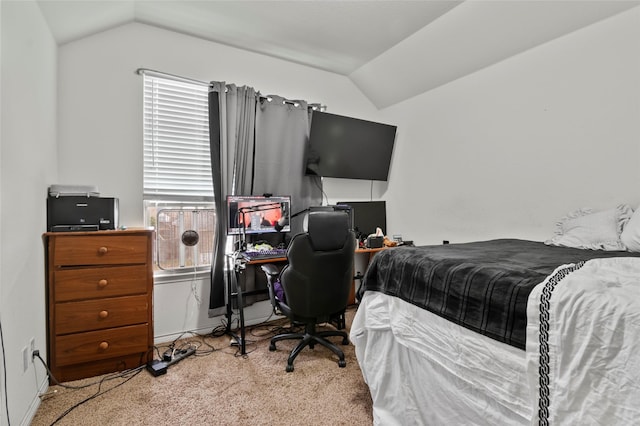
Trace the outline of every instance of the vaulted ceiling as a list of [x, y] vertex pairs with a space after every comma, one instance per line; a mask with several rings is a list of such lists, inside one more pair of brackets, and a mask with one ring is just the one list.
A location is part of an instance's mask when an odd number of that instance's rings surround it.
[[524, 51], [639, 5], [640, 0], [490, 0], [442, 1], [429, 0], [355, 1], [293, 1], [89, 0], [38, 0], [39, 5], [57, 43], [61, 45], [130, 22], [139, 22], [348, 76], [378, 108], [383, 108], [442, 85]]

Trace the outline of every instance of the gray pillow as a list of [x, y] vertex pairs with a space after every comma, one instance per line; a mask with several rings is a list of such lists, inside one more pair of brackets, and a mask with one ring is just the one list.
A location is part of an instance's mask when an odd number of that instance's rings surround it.
[[585, 249], [613, 251], [623, 251], [627, 249], [620, 238], [621, 234], [625, 225], [633, 214], [632, 208], [626, 204], [622, 204], [613, 209], [601, 211], [595, 211], [589, 208], [583, 208], [575, 211], [562, 218], [557, 224], [556, 236], [544, 242], [545, 244], [557, 246], [571, 247]]

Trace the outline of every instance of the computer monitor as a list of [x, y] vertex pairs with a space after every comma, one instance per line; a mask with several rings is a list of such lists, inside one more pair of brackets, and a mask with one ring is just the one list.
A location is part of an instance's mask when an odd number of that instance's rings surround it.
[[378, 226], [386, 235], [386, 205], [385, 201], [360, 201], [356, 202], [342, 201], [337, 205], [347, 205], [351, 207], [351, 214], [353, 225], [353, 229], [357, 237], [361, 240], [365, 239], [368, 235], [375, 233]]
[[231, 195], [227, 197], [227, 235], [244, 235], [270, 233], [282, 232], [283, 233], [290, 232], [290, 216], [291, 196], [259, 196]]

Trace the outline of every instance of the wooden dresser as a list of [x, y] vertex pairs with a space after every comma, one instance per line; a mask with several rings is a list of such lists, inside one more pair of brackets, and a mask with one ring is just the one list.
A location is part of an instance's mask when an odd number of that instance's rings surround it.
[[48, 312], [48, 364], [57, 381], [63, 382], [131, 368], [141, 365], [152, 359], [153, 337], [153, 279], [152, 250], [153, 230], [138, 230], [46, 233], [48, 284], [47, 288]]

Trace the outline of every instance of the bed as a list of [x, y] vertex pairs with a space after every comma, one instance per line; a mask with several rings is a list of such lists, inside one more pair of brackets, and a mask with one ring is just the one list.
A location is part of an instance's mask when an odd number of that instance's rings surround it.
[[401, 247], [382, 251], [373, 258], [359, 292], [360, 303], [350, 331], [357, 358], [373, 400], [375, 425], [408, 425], [633, 424], [640, 416], [640, 355], [640, 253], [616, 250], [589, 250], [514, 239], [500, 239], [473, 243], [417, 247]]

